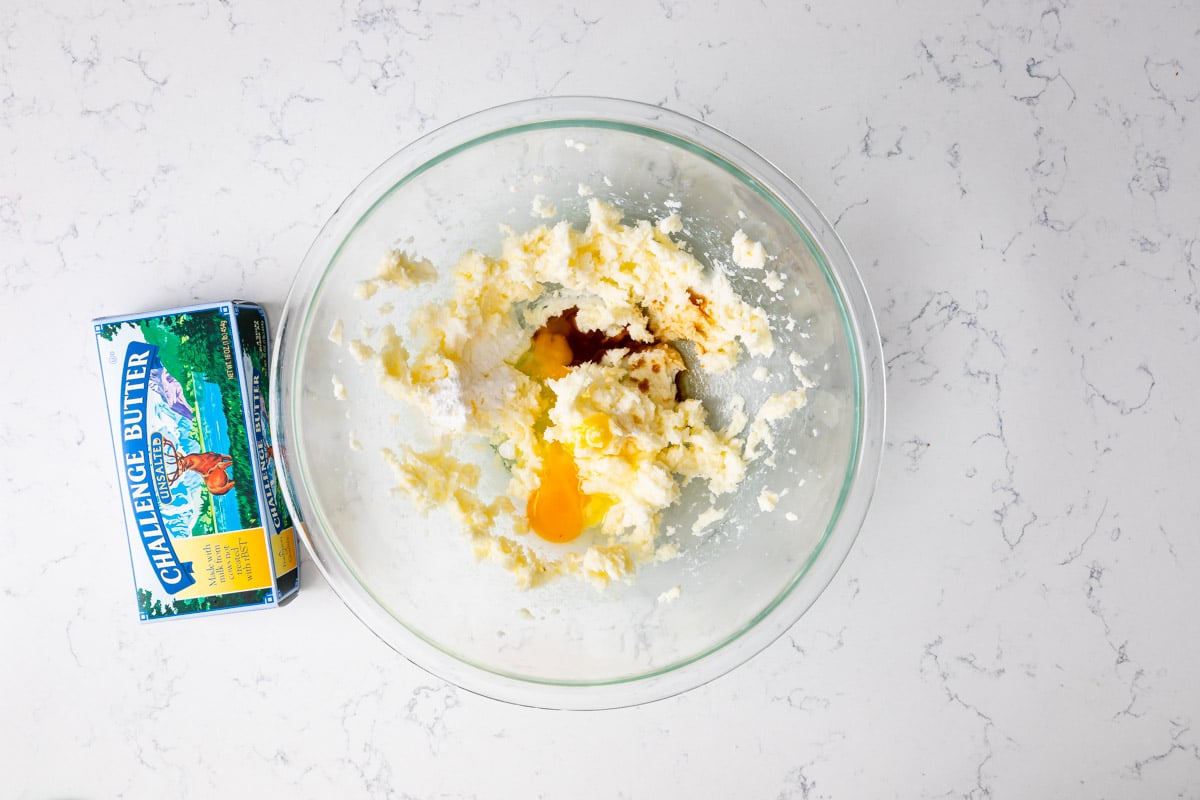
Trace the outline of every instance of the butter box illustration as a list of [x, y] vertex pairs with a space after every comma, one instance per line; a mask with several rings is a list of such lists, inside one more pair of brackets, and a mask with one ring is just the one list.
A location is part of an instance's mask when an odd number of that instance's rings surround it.
[[267, 418], [268, 327], [265, 312], [257, 304], [225, 302], [142, 314], [96, 319], [94, 327], [117, 465], [139, 615], [143, 621], [275, 606], [299, 588], [298, 559], [294, 528], [280, 494]]

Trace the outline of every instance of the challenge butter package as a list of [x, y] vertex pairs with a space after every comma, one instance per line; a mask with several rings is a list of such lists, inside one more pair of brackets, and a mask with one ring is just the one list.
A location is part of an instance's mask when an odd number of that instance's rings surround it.
[[225, 302], [150, 313], [97, 319], [94, 324], [117, 466], [140, 619], [148, 620], [275, 606], [298, 589], [298, 558], [293, 526], [279, 491], [267, 421], [268, 332], [265, 311], [255, 304]]

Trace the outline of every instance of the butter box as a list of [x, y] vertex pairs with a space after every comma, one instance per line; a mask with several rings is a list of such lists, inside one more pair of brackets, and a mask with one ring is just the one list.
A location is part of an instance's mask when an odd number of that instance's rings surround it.
[[142, 621], [276, 606], [299, 588], [298, 557], [294, 528], [280, 494], [267, 418], [268, 327], [265, 311], [255, 304], [233, 301], [93, 320], [116, 460], [139, 615]]

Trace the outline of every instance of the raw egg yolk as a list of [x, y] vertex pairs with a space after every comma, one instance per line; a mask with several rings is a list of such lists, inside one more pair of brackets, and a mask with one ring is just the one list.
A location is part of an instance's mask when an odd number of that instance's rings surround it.
[[612, 441], [612, 432], [609, 417], [602, 413], [595, 413], [584, 419], [581, 429], [581, 439], [583, 444], [598, 450], [602, 450]]
[[543, 539], [556, 543], [568, 542], [578, 537], [584, 528], [585, 516], [584, 512], [589, 498], [581, 490], [578, 469], [571, 452], [558, 442], [550, 442], [543, 456], [541, 468], [538, 473], [539, 485], [530, 495], [526, 510], [527, 518], [533, 531]]
[[584, 528], [592, 527], [601, 524], [606, 513], [615, 503], [615, 498], [606, 494], [588, 495], [584, 509]]
[[565, 376], [572, 361], [573, 355], [567, 336], [563, 333], [544, 326], [533, 335], [531, 349], [518, 365], [527, 375], [544, 380], [557, 379]]

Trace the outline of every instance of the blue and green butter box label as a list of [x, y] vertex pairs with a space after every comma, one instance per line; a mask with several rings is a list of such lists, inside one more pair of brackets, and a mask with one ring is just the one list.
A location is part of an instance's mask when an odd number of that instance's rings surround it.
[[267, 382], [268, 334], [266, 314], [257, 305], [233, 302], [95, 320], [94, 326], [116, 458], [140, 619], [145, 620], [274, 606], [298, 588], [298, 562], [294, 528], [280, 497], [266, 412], [269, 399]]

